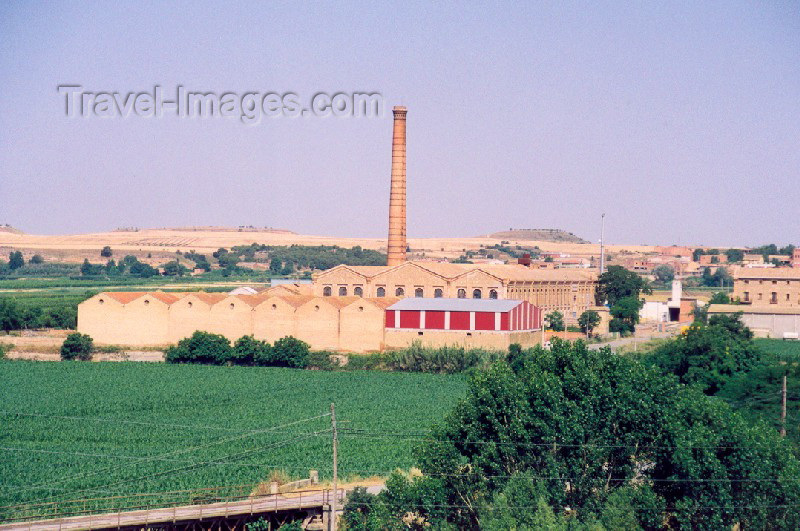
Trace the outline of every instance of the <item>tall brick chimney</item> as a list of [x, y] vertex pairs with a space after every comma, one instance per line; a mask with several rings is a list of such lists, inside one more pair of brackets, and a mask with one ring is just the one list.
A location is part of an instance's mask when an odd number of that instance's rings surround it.
[[399, 264], [406, 260], [406, 148], [406, 119], [407, 109], [403, 106], [394, 106], [393, 110], [394, 120], [393, 128], [391, 182], [390, 195], [387, 265], [391, 266]]

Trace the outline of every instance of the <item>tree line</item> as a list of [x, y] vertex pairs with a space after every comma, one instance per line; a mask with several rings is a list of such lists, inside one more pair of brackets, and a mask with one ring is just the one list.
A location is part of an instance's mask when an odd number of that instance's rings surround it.
[[[647, 361], [615, 354], [606, 348], [593, 352], [581, 341], [572, 343], [555, 340], [551, 349], [515, 349], [486, 369], [470, 373], [468, 394], [425, 438], [416, 451], [418, 472], [393, 474], [380, 494], [372, 495], [361, 489], [349, 498], [343, 517], [348, 529], [701, 529], [797, 529], [800, 524], [800, 468], [795, 447], [764, 422], [746, 418], [717, 397], [721, 386], [756, 369], [758, 354], [747, 331], [736, 317], [696, 324], [691, 334], [675, 339]], [[346, 431], [349, 437], [359, 437], [359, 431]]]

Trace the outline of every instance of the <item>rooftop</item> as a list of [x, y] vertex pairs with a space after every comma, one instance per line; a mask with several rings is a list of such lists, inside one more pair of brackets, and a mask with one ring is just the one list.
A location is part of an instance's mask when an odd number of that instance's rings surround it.
[[523, 301], [510, 299], [475, 299], [443, 298], [404, 298], [386, 308], [390, 310], [427, 311], [443, 311], [508, 312], [524, 302]]

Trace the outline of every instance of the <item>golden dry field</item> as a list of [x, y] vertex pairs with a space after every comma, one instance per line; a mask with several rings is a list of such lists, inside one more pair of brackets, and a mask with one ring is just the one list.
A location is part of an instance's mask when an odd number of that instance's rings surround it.
[[[386, 251], [386, 238], [347, 238], [297, 234], [289, 231], [264, 229], [237, 229], [210, 227], [197, 228], [151, 229], [68, 235], [37, 235], [0, 231], [0, 251], [5, 252], [9, 249], [42, 254], [46, 260], [61, 262], [81, 262], [85, 257], [95, 261], [99, 252], [107, 244], [116, 252], [132, 254], [149, 253], [156, 262], [159, 258], [170, 259], [175, 252], [194, 250], [200, 253], [210, 253], [221, 247], [229, 248], [238, 245], [248, 245], [254, 243], [279, 246], [296, 244], [301, 245], [337, 245], [343, 247], [361, 246], [366, 249]], [[531, 240], [503, 240], [489, 237], [465, 237], [461, 238], [409, 238], [408, 242], [414, 254], [423, 253], [430, 258], [457, 258], [466, 250], [495, 245], [507, 241], [512, 245], [539, 246], [542, 250], [563, 252], [572, 255], [599, 255], [599, 245]], [[645, 253], [654, 251], [654, 246], [634, 245], [606, 245], [608, 253], [620, 252]]]

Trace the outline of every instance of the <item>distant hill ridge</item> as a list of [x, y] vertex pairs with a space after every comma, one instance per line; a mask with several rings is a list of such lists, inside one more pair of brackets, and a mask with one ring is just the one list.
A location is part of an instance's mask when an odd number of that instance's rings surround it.
[[24, 232], [20, 230], [15, 228], [8, 224], [0, 224], [0, 232], [3, 232], [15, 234], [24, 234]]
[[558, 229], [510, 229], [506, 231], [497, 232], [482, 236], [495, 239], [510, 240], [527, 240], [574, 243], [592, 243], [569, 232]]
[[267, 227], [243, 226], [235, 227], [213, 226], [193, 226], [189, 227], [166, 227], [154, 229], [141, 229], [137, 227], [119, 227], [112, 232], [138, 232], [148, 230], [154, 230], [184, 232], [186, 231], [197, 232], [261, 232], [287, 234], [297, 234], [287, 229], [283, 229]]

